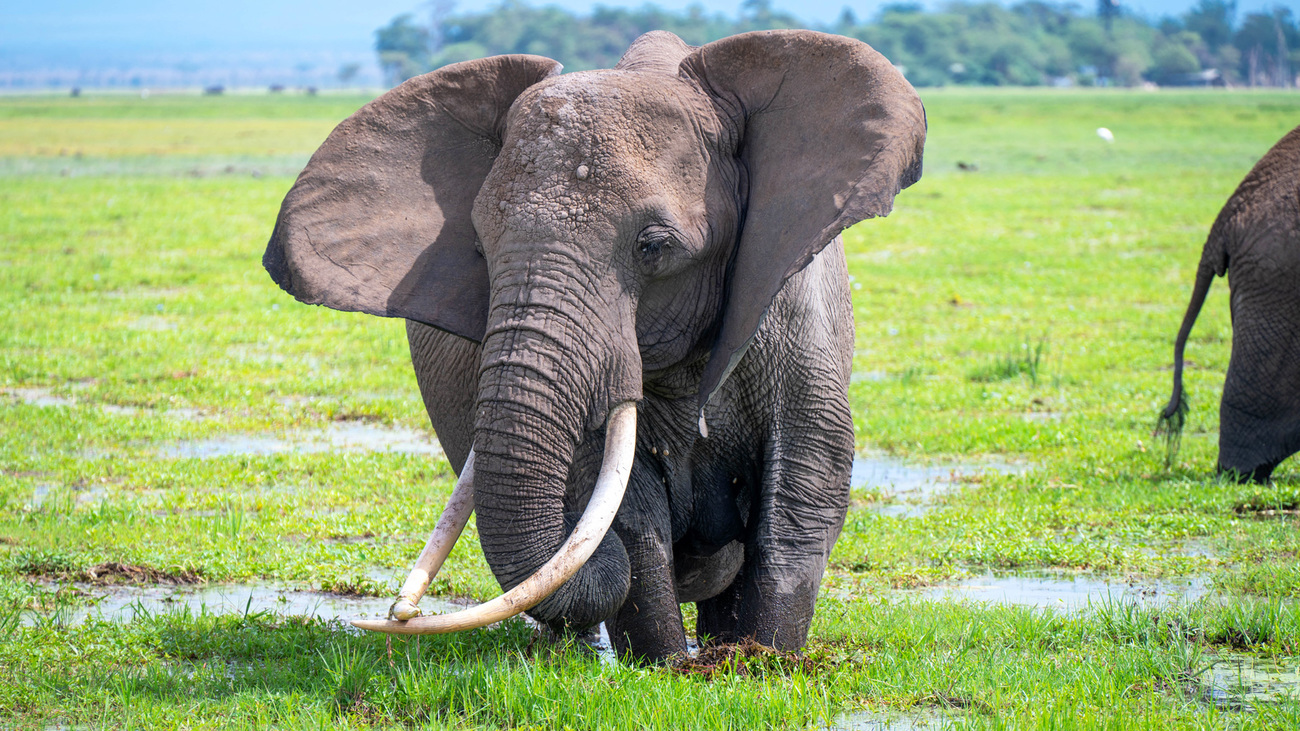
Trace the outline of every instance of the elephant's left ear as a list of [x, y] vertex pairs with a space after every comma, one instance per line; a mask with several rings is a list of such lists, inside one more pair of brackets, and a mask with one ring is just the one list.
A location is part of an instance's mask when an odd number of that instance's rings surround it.
[[864, 219], [889, 214], [896, 193], [920, 179], [926, 124], [924, 108], [914, 89], [884, 57], [859, 40], [810, 31], [760, 31], [733, 36], [697, 48], [681, 62], [679, 73], [711, 96], [721, 116], [736, 126], [740, 141], [737, 154], [749, 172], [747, 209], [738, 246], [721, 331], [704, 375], [699, 399], [702, 407], [739, 360], [779, 289], [844, 229]]
[[473, 340], [481, 340], [486, 326], [489, 293], [486, 262], [477, 251], [471, 214], [474, 200], [500, 149], [507, 111], [521, 92], [562, 68], [556, 61], [537, 56], [505, 55], [458, 63], [412, 79], [376, 99], [339, 125], [313, 156], [285, 198], [262, 261], [274, 281], [300, 301], [338, 309], [415, 320]]

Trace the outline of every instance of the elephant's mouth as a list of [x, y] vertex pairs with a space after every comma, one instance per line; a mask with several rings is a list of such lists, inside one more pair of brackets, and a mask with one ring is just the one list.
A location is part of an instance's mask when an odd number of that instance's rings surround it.
[[593, 493], [579, 522], [552, 558], [521, 583], [499, 597], [474, 607], [447, 615], [421, 616], [417, 604], [454, 545], [473, 509], [474, 450], [470, 452], [448, 504], [390, 612], [390, 620], [355, 620], [352, 624], [363, 629], [396, 634], [438, 634], [474, 629], [498, 622], [528, 610], [547, 598], [576, 573], [594, 553], [610, 527], [623, 499], [634, 461], [637, 413], [635, 402], [624, 402], [610, 410], [607, 420], [604, 457]]

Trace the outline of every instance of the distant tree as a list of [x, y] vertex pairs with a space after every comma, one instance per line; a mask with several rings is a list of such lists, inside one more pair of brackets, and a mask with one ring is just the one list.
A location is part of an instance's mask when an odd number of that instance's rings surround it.
[[1278, 7], [1271, 13], [1251, 13], [1245, 17], [1239, 30], [1234, 34], [1233, 44], [1243, 56], [1243, 75], [1249, 85], [1265, 85], [1290, 86], [1293, 82], [1289, 49], [1300, 48], [1300, 32], [1290, 9]]
[[337, 76], [341, 84], [346, 85], [350, 84], [357, 76], [361, 69], [361, 63], [349, 62], [341, 65], [338, 70]]
[[1157, 40], [1152, 56], [1152, 75], [1155, 80], [1162, 83], [1178, 80], [1187, 75], [1201, 70], [1201, 63], [1196, 52], [1204, 48], [1204, 44], [1198, 34], [1190, 31], [1182, 31], [1164, 36]]
[[395, 85], [429, 69], [429, 32], [426, 28], [416, 25], [411, 14], [404, 14], [397, 17], [387, 26], [376, 31], [376, 49], [379, 55], [380, 66], [389, 85]]
[[1233, 34], [1233, 22], [1236, 11], [1236, 0], [1199, 0], [1198, 4], [1183, 16], [1182, 23], [1186, 30], [1197, 33], [1204, 42], [1211, 53], [1217, 52], [1220, 47], [1231, 42]]
[[[955, 0], [932, 12], [912, 0], [885, 3], [871, 21], [863, 21], [846, 6], [833, 24], [819, 28], [865, 41], [887, 57], [916, 86], [955, 84], [1025, 85], [1064, 81], [1137, 84], [1217, 66], [1228, 80], [1246, 78], [1258, 83], [1282, 83], [1300, 59], [1300, 43], [1290, 11], [1251, 14], [1239, 30], [1233, 27], [1236, 0], [1203, 0], [1182, 16], [1153, 23], [1123, 12], [1118, 0], [1098, 0], [1096, 15], [1082, 15], [1077, 4], [1044, 0], [1023, 0], [1009, 7], [990, 0]], [[690, 45], [701, 45], [725, 36], [750, 30], [800, 27], [797, 18], [774, 9], [773, 0], [742, 0], [737, 15], [709, 14], [698, 4], [673, 12], [649, 4], [633, 9], [597, 5], [589, 15], [578, 15], [554, 6], [535, 7], [524, 0], [504, 0], [484, 11], [454, 13], [452, 0], [434, 0], [427, 27], [419, 26], [410, 15], [399, 16], [376, 33], [376, 48], [388, 82], [395, 84], [413, 75], [451, 63], [494, 54], [533, 53], [557, 59], [570, 71], [612, 67], [636, 36], [656, 28], [673, 32]]]
[[1118, 0], [1098, 0], [1098, 6], [1097, 15], [1102, 19], [1106, 32], [1109, 34], [1112, 30], [1114, 19], [1119, 16], [1120, 10]]

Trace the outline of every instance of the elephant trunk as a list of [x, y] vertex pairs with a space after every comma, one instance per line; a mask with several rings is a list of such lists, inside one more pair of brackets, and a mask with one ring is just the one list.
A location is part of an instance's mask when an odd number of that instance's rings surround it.
[[[631, 316], [619, 316], [616, 306], [594, 313], [592, 303], [619, 301], [599, 292], [573, 298], [558, 288], [537, 287], [535, 270], [511, 283], [509, 274], [501, 274], [485, 339], [475, 426], [475, 504], [480, 541], [489, 564], [502, 587], [508, 591], [526, 580], [551, 559], [574, 529], [593, 490], [597, 466], [602, 458], [606, 417], [640, 396], [640, 363]], [[624, 602], [630, 583], [630, 564], [620, 539], [607, 532], [589, 559], [565, 584], [529, 611], [537, 619], [557, 628], [590, 626], [613, 614]]]

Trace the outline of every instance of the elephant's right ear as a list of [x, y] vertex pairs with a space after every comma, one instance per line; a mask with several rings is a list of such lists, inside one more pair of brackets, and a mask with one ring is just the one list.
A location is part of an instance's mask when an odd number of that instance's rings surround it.
[[517, 96], [530, 86], [560, 71], [560, 63], [539, 56], [507, 55], [454, 64], [410, 80], [372, 101], [339, 125], [315, 153], [284, 200], [262, 263], [276, 283], [300, 301], [345, 310], [415, 320], [476, 341], [483, 337], [488, 307], [487, 263], [476, 250], [471, 211], [476, 196], [499, 151], [506, 114]]

